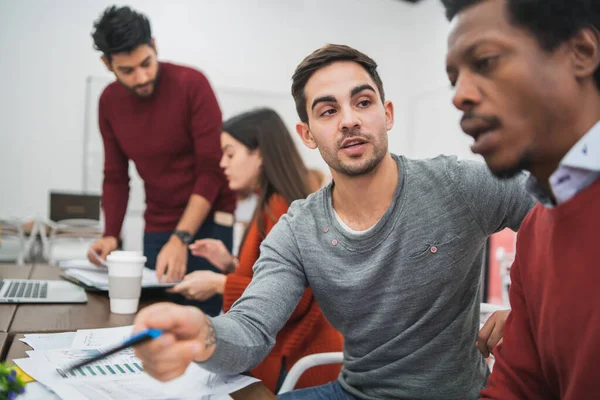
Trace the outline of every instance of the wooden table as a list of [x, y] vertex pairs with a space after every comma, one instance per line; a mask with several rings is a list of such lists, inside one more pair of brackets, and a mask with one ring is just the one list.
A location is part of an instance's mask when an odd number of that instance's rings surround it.
[[14, 336], [14, 337], [12, 342], [9, 347], [5, 357], [1, 361], [7, 360], [11, 362], [15, 359], [27, 357], [26, 351], [32, 350], [32, 348], [19, 340], [18, 339], [24, 338], [24, 334], [18, 334]]
[[4, 354], [5, 350], [6, 352], [6, 347], [8, 343], [8, 334], [4, 332], [1, 332], [0, 335], [0, 355]]
[[[120, 315], [110, 313], [108, 293], [96, 293], [88, 292], [88, 303], [84, 304], [23, 304], [19, 305], [10, 325], [10, 333], [14, 338], [5, 359], [9, 361], [18, 358], [26, 357], [26, 351], [31, 350], [29, 346], [17, 339], [24, 338], [24, 333], [35, 333], [75, 331], [79, 329], [90, 329], [131, 325], [136, 315]], [[271, 400], [277, 397], [259, 382], [231, 394], [232, 398], [238, 400], [254, 399], [263, 400]], [[60, 269], [54, 266], [42, 265], [36, 265], [30, 273], [30, 279], [59, 279]], [[140, 309], [151, 304], [164, 299], [162, 290], [144, 290], [140, 302]]]
[[[13, 264], [0, 264], [0, 278], [5, 279], [27, 279], [31, 273], [32, 267], [28, 265], [20, 266]], [[17, 309], [17, 305], [13, 304], [0, 304], [0, 332], [8, 332], [11, 323]]]
[[[84, 304], [20, 304], [14, 316], [8, 332], [15, 333], [36, 333], [74, 331], [81, 329], [92, 329], [123, 326], [133, 324], [135, 314], [128, 315], [114, 314], [110, 312], [110, 304], [107, 292], [87, 292], [88, 302]], [[47, 265], [35, 265], [29, 279], [60, 279], [60, 268]], [[139, 309], [151, 304], [165, 299], [163, 289], [143, 290]]]
[[[271, 400], [278, 398], [264, 386], [262, 382], [258, 382], [240, 390], [230, 394], [231, 397], [235, 400]], [[27, 357], [26, 352], [32, 349], [29, 346], [17, 339], [23, 338], [24, 334], [16, 334], [9, 349], [6, 358], [7, 361], [11, 361], [15, 359]]]

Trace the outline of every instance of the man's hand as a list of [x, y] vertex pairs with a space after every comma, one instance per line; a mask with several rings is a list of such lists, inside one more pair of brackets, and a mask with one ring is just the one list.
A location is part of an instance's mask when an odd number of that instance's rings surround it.
[[229, 252], [225, 245], [221, 240], [213, 239], [202, 239], [196, 241], [189, 246], [191, 251], [194, 256], [203, 257], [220, 270], [224, 272], [233, 272], [235, 269], [234, 257]]
[[204, 301], [210, 298], [216, 294], [223, 294], [226, 277], [225, 275], [206, 270], [192, 272], [185, 276], [182, 282], [178, 284], [168, 291], [172, 292], [179, 293], [189, 299], [200, 301]]
[[171, 380], [182, 375], [192, 361], [201, 362], [210, 358], [214, 352], [216, 343], [216, 335], [212, 323], [209, 318], [196, 307], [176, 305], [172, 303], [157, 303], [141, 310], [136, 317], [134, 323], [134, 333], [147, 329], [163, 329], [163, 334], [158, 338], [135, 347], [135, 354], [142, 361], [144, 371], [154, 378], [163, 382]]
[[118, 245], [118, 241], [116, 237], [107, 236], [97, 240], [93, 243], [91, 245], [87, 255], [90, 262], [100, 267], [102, 264], [92, 252], [92, 251], [96, 253], [101, 259], [105, 261], [108, 254], [113, 251], [117, 249]]
[[[188, 256], [187, 251], [187, 247], [180, 239], [175, 236], [171, 236], [169, 240], [162, 248], [158, 255], [156, 265], [156, 274], [159, 281], [172, 282], [177, 282], [181, 280], [186, 273]], [[166, 272], [166, 279], [163, 280], [163, 276]]]
[[502, 341], [504, 325], [511, 310], [505, 310], [503, 311], [497, 311], [492, 314], [478, 333], [476, 344], [477, 349], [481, 352], [484, 358], [488, 358], [496, 345]]

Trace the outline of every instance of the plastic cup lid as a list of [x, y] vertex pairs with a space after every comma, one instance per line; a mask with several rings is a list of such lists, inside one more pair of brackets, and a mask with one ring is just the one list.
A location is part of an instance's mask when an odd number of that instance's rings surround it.
[[107, 257], [107, 261], [117, 261], [124, 262], [122, 261], [139, 262], [145, 262], [147, 258], [140, 253], [135, 251], [112, 251]]

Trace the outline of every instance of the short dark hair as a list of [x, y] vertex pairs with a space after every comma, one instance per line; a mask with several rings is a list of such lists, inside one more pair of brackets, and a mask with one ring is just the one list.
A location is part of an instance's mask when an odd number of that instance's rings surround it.
[[94, 31], [92, 34], [95, 49], [101, 51], [108, 60], [111, 61], [111, 55], [122, 52], [130, 52], [139, 46], [144, 44], [151, 45], [152, 41], [151, 27], [149, 21], [146, 16], [133, 10], [126, 6], [118, 8], [117, 6], [112, 6], [105, 9], [105, 10], [98, 20], [94, 22]]
[[299, 116], [302, 122], [308, 122], [308, 115], [306, 109], [306, 97], [304, 91], [306, 84], [312, 75], [318, 70], [338, 61], [350, 61], [361, 65], [369, 74], [375, 83], [380, 94], [383, 103], [385, 98], [382, 80], [377, 71], [377, 64], [372, 58], [357, 50], [345, 45], [329, 44], [315, 51], [304, 59], [297, 67], [292, 77], [292, 95], [295, 101], [296, 109]]
[[[588, 26], [600, 31], [600, 1], [596, 0], [506, 0], [508, 19], [513, 25], [524, 28], [530, 32], [537, 40], [541, 47], [547, 51], [551, 51], [555, 49], [562, 43], [568, 40], [579, 31]], [[446, 10], [446, 17], [451, 21], [458, 13], [485, 0], [441, 0]], [[600, 89], [600, 67], [595, 71], [594, 78]]]

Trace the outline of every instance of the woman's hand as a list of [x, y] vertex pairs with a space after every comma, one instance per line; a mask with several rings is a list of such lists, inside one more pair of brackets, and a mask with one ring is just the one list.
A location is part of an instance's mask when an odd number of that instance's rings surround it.
[[229, 252], [225, 245], [221, 240], [213, 239], [202, 239], [196, 241], [192, 244], [189, 247], [193, 255], [207, 259], [210, 263], [223, 272], [232, 272], [235, 268], [235, 259]]
[[225, 275], [209, 271], [204, 270], [193, 272], [185, 276], [181, 282], [169, 290], [169, 292], [178, 293], [189, 299], [200, 301], [204, 301], [212, 297], [217, 294], [223, 294], [225, 285], [226, 277]]

